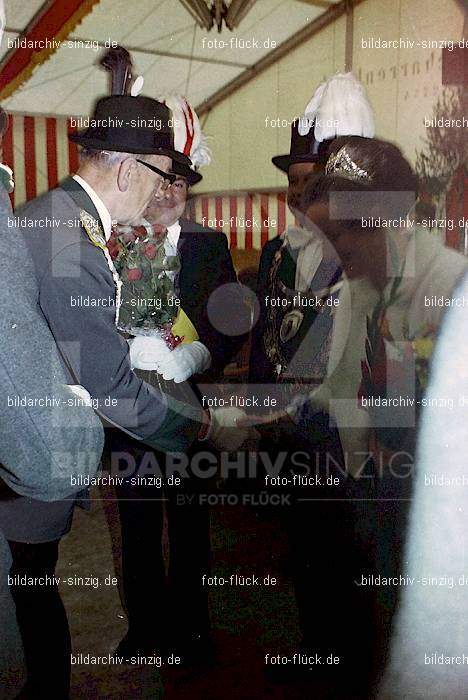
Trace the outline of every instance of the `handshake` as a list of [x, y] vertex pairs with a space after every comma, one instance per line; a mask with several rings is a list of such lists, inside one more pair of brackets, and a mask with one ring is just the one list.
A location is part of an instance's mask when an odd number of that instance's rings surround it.
[[[176, 383], [184, 382], [193, 375], [207, 370], [211, 363], [211, 356], [209, 351], [199, 340], [188, 344], [182, 344], [171, 350], [162, 338], [156, 337], [138, 336], [128, 341], [130, 348], [130, 362], [133, 369], [151, 370], [161, 374], [164, 380], [172, 380]], [[234, 407], [209, 410], [209, 423], [201, 440], [209, 441], [217, 450], [232, 452], [238, 450], [249, 437], [255, 439], [259, 436], [253, 428], [241, 424], [246, 418], [245, 412]]]

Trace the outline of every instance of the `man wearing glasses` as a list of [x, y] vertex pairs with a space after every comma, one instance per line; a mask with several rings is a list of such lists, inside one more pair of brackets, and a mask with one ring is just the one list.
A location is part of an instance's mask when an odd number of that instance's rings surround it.
[[[174, 149], [172, 128], [168, 125], [169, 111], [165, 105], [150, 98], [118, 95], [99, 100], [91, 126], [84, 132], [70, 137], [83, 147], [80, 166], [75, 176], [64, 181], [61, 186], [27, 204], [18, 215], [34, 263], [39, 286], [38, 302], [58, 345], [71, 385], [75, 385], [77, 396], [92, 402], [93, 408], [106, 420], [136, 438], [162, 449], [183, 450], [196, 438], [205, 419], [198, 405], [192, 408], [173, 402], [169, 409], [166, 397], [138, 378], [131, 370], [126, 342], [117, 331], [120, 296], [120, 283], [107, 249], [113, 220], [130, 224], [139, 220], [153, 196], [164, 192], [176, 177], [169, 173], [173, 159], [189, 160]], [[162, 125], [159, 130], [144, 127], [145, 123]], [[136, 118], [144, 126], [130, 127]], [[106, 126], [118, 123], [124, 126]]]

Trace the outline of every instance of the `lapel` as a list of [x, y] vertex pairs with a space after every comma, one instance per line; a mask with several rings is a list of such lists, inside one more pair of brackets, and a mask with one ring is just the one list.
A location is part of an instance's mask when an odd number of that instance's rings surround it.
[[94, 204], [88, 194], [78, 182], [71, 177], [68, 177], [61, 183], [60, 188], [64, 190], [74, 201], [80, 210], [84, 209], [89, 214], [99, 223], [103, 232], [104, 228], [101, 219]]
[[[327, 262], [322, 260], [318, 266], [308, 287], [307, 291], [312, 292], [323, 289], [336, 283], [340, 277], [342, 273], [341, 269], [338, 263], [333, 261]], [[296, 289], [296, 277], [297, 255], [298, 251], [292, 252], [287, 244], [282, 250], [282, 258], [280, 266], [282, 283], [291, 289]]]
[[184, 219], [180, 219], [179, 222], [181, 229], [180, 233], [177, 247], [177, 251], [180, 257], [182, 266], [184, 259], [184, 255], [187, 254], [190, 242], [191, 235], [189, 229], [188, 222]]
[[180, 271], [176, 277], [176, 287], [183, 305], [194, 308], [199, 303], [201, 290], [206, 289], [207, 279], [207, 273], [203, 274], [205, 266], [198, 247], [199, 237], [193, 231], [192, 222], [181, 218], [179, 221], [181, 229], [177, 248], [181, 264]]
[[93, 202], [86, 191], [72, 177], [68, 177], [60, 186], [73, 200], [79, 209], [82, 227], [92, 244], [102, 251], [116, 287], [116, 291], [115, 306], [116, 310], [115, 317], [115, 324], [118, 325], [119, 314], [119, 310], [121, 303], [121, 294], [122, 282], [117, 272], [107, 247], [104, 232], [102, 221]]

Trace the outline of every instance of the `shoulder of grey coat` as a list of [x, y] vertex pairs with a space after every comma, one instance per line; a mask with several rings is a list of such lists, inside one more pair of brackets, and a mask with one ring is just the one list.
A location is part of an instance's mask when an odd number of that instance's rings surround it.
[[[0, 276], [0, 305], [2, 309], [0, 320], [0, 476], [18, 494], [45, 501], [52, 501], [67, 497], [78, 490], [72, 483], [74, 476], [96, 474], [103, 446], [103, 431], [101, 423], [91, 407], [81, 405], [70, 392], [55, 342], [46, 321], [37, 305], [38, 290], [34, 268], [25, 243], [5, 200], [0, 198], [0, 237], [6, 273]], [[54, 197], [44, 197], [44, 212], [53, 209]]]

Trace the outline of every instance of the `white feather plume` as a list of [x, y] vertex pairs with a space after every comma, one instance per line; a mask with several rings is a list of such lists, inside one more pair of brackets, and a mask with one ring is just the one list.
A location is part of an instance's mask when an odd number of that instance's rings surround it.
[[189, 153], [186, 154], [191, 158], [193, 168], [211, 164], [211, 150], [208, 145], [206, 137], [202, 132], [199, 119], [194, 109], [186, 99], [186, 98], [178, 94], [173, 94], [157, 98], [166, 104], [172, 112], [173, 117], [174, 143], [176, 150], [183, 152], [189, 136], [192, 140]]
[[144, 80], [143, 76], [139, 75], [134, 81], [132, 86], [131, 87], [131, 96], [137, 97], [140, 94], [144, 84]]
[[210, 164], [212, 160], [212, 152], [208, 144], [208, 140], [206, 136], [200, 131], [200, 138], [196, 148], [192, 150], [190, 157], [192, 161], [193, 166], [196, 168]]
[[372, 138], [375, 132], [373, 110], [368, 100], [363, 86], [351, 72], [336, 74], [318, 87], [305, 109], [304, 116], [299, 122], [298, 128], [300, 135], [306, 135], [315, 121], [314, 136], [319, 142], [340, 136], [351, 135], [361, 136]]
[[304, 115], [299, 119], [298, 130], [301, 135], [304, 136], [308, 134], [317, 113], [320, 107], [321, 101], [327, 84], [326, 82], [319, 85], [304, 111]]

